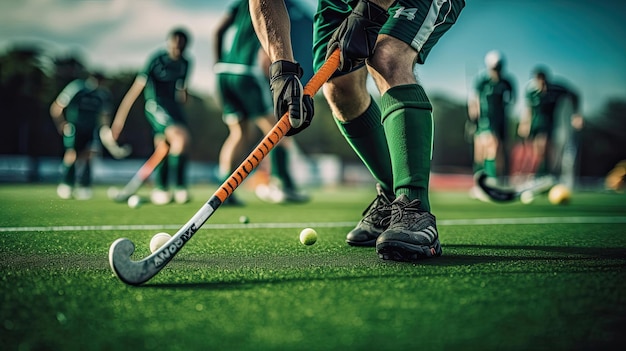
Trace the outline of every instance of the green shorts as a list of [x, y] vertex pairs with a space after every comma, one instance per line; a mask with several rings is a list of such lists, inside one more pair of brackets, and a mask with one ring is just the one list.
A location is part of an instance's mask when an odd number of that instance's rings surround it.
[[[418, 63], [423, 64], [431, 50], [441, 37], [456, 21], [465, 4], [465, 0], [399, 0], [388, 10], [389, 18], [381, 29], [380, 34], [386, 34], [396, 38], [408, 44], [418, 52]], [[325, 61], [327, 45], [334, 31], [350, 13], [352, 6], [356, 5], [357, 0], [351, 0], [347, 5], [344, 1], [336, 0], [320, 0], [314, 22], [313, 50], [315, 71], [317, 71]]]
[[506, 138], [506, 128], [504, 119], [496, 119], [485, 117], [480, 117], [478, 120], [477, 127], [475, 135], [478, 135], [488, 133], [493, 135], [503, 142]]
[[269, 115], [273, 115], [273, 111], [268, 80], [261, 74], [262, 77], [253, 75], [241, 74], [219, 73], [216, 78], [219, 95], [223, 109], [223, 121], [227, 124], [250, 120]]
[[67, 123], [64, 128], [63, 133], [63, 145], [66, 150], [73, 149], [80, 153], [84, 151], [99, 152], [101, 151], [99, 134], [97, 128], [76, 128], [74, 124], [70, 123]]
[[158, 102], [155, 100], [150, 99], [145, 102], [145, 113], [147, 120], [153, 129], [154, 135], [164, 134], [166, 127], [176, 124], [179, 125], [187, 126], [185, 116], [180, 105], [174, 102], [170, 103]]

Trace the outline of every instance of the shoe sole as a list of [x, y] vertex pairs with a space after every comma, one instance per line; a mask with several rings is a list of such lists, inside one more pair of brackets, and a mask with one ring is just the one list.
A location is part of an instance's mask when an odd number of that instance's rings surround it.
[[374, 239], [366, 241], [353, 241], [346, 239], [346, 243], [351, 246], [358, 247], [375, 247], [377, 238], [374, 238]]
[[386, 260], [409, 262], [417, 261], [421, 259], [437, 257], [442, 255], [442, 251], [439, 239], [432, 246], [422, 245], [417, 245], [395, 240], [389, 240], [383, 242], [377, 243], [376, 248], [379, 258]]

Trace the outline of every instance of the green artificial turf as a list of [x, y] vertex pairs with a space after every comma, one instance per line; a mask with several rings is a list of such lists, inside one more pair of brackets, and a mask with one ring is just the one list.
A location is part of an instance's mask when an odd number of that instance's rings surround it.
[[[626, 342], [626, 204], [624, 195], [601, 193], [575, 193], [570, 206], [552, 206], [541, 196], [532, 204], [489, 204], [470, 200], [465, 192], [435, 192], [431, 200], [438, 222], [444, 256], [414, 264], [380, 261], [372, 248], [347, 247], [344, 236], [373, 197], [373, 189], [339, 188], [313, 191], [313, 202], [301, 205], [270, 205], [261, 203], [245, 187], [237, 191], [248, 205], [240, 208], [221, 207], [161, 273], [139, 287], [124, 285], [109, 268], [108, 248], [115, 239], [126, 236], [136, 244], [135, 260], [148, 256], [150, 237], [161, 230], [174, 234], [206, 201], [215, 188], [201, 185], [194, 188], [192, 203], [159, 207], [148, 204], [134, 210], [106, 199], [106, 187], [97, 188], [92, 201], [59, 200], [52, 185], [1, 185], [0, 190], [0, 349], [5, 350], [457, 350], [569, 350], [622, 349]], [[313, 226], [320, 236], [315, 246], [300, 245], [297, 234], [306, 226]], [[250, 218], [248, 225], [238, 223], [242, 214]]]

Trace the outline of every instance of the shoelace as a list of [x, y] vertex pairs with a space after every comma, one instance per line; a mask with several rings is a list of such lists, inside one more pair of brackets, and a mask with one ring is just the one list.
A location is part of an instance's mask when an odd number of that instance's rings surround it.
[[[380, 225], [381, 226], [385, 226], [389, 224], [391, 220], [391, 215], [385, 216], [379, 208], [380, 207], [385, 207], [384, 201], [387, 201], [382, 195], [378, 195], [368, 206], [363, 212], [362, 215], [366, 217], [363, 218], [371, 223]], [[372, 210], [367, 217], [365, 216], [371, 208]], [[379, 206], [377, 204], [378, 202], [384, 202]], [[380, 219], [376, 218], [380, 217]]]
[[392, 211], [392, 216], [391, 221], [398, 222], [404, 217], [405, 213], [411, 213], [415, 214], [419, 216], [424, 212], [419, 209], [421, 202], [419, 199], [417, 199], [407, 203], [401, 202], [395, 202], [391, 203]]

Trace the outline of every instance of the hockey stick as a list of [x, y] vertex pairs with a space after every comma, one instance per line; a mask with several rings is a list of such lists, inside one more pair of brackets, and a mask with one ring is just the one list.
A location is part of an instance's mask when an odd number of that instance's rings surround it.
[[108, 189], [107, 194], [109, 198], [116, 202], [122, 202], [127, 201], [129, 197], [136, 193], [138, 190], [153, 172], [156, 168], [165, 158], [168, 155], [169, 149], [167, 142], [163, 141], [159, 142], [153, 153], [149, 158], [134, 175], [128, 183], [124, 187], [122, 190], [112, 187]]
[[104, 125], [99, 130], [100, 141], [114, 158], [119, 159], [126, 158], [131, 154], [132, 150], [131, 146], [127, 145], [119, 146], [116, 141], [113, 137], [110, 127]]
[[489, 198], [497, 202], [511, 202], [519, 199], [522, 194], [529, 192], [533, 195], [541, 194], [548, 191], [557, 183], [555, 178], [549, 175], [538, 178], [525, 183], [518, 187], [514, 188], [506, 188], [493, 185], [488, 183], [488, 176], [483, 172], [478, 172], [475, 176], [475, 180], [478, 185]]
[[[124, 283], [132, 285], [139, 285], [147, 281], [163, 269], [167, 264], [193, 236], [216, 210], [260, 163], [283, 137], [291, 127], [287, 113], [285, 113], [271, 130], [261, 141], [252, 152], [185, 225], [183, 225], [173, 237], [151, 255], [139, 261], [132, 261], [130, 258], [134, 251], [135, 246], [131, 240], [125, 238], [121, 238], [112, 243], [109, 252], [109, 262], [113, 271]], [[304, 88], [304, 94], [313, 96], [338, 68], [339, 64], [339, 50], [337, 49], [329, 58]]]

